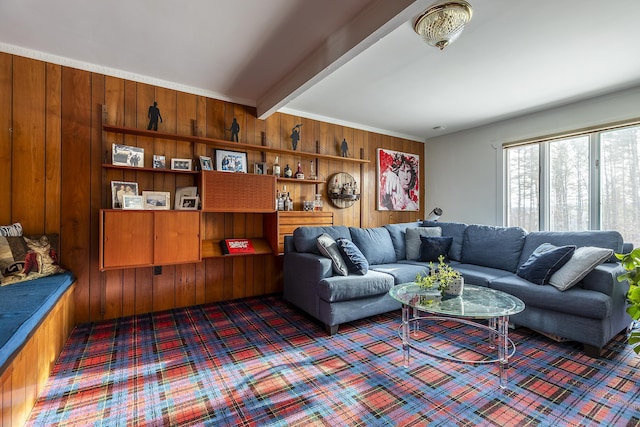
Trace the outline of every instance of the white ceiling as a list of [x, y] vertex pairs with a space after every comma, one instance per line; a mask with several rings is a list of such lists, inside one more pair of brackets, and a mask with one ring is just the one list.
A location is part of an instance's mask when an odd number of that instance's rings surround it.
[[[640, 1], [636, 0], [471, 0], [474, 17], [458, 40], [443, 51], [426, 45], [412, 30], [412, 21], [435, 0], [113, 0], [100, 2], [83, 0], [0, 0], [0, 51], [16, 54], [253, 106], [261, 118], [278, 111], [422, 141], [429, 138], [640, 85]], [[446, 130], [433, 131], [439, 125]]]

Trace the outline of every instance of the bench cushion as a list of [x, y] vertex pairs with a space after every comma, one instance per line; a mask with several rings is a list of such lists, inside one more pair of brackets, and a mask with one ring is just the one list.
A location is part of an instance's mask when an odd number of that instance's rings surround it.
[[0, 367], [4, 367], [14, 354], [27, 340], [64, 293], [74, 283], [74, 278], [70, 271], [38, 279], [0, 287]]

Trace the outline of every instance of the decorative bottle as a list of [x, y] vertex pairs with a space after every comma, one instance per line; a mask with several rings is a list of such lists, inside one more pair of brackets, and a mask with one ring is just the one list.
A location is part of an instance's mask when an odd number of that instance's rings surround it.
[[317, 178], [317, 176], [315, 173], [315, 164], [313, 160], [311, 160], [310, 163], [310, 172], [309, 179], [314, 180], [318, 179]]
[[292, 171], [289, 166], [288, 164], [287, 164], [284, 170], [284, 176], [287, 178], [291, 178], [292, 176]]
[[298, 179], [304, 179], [304, 174], [301, 168], [301, 164], [302, 163], [298, 162], [297, 171], [295, 175], [295, 178]]
[[279, 156], [276, 156], [275, 159], [273, 167], [273, 175], [277, 176], [278, 178], [280, 175], [280, 169], [279, 160]]

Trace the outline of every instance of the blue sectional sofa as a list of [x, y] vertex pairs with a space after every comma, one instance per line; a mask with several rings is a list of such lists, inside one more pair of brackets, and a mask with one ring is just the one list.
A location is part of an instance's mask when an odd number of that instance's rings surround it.
[[[284, 299], [324, 323], [329, 334], [336, 334], [339, 324], [398, 309], [400, 305], [387, 294], [395, 284], [413, 281], [418, 273], [428, 273], [429, 263], [416, 260], [414, 242], [408, 247], [407, 236], [436, 229], [441, 237], [449, 237], [448, 262], [464, 276], [465, 283], [484, 286], [510, 293], [525, 302], [526, 310], [509, 318], [515, 325], [527, 327], [552, 337], [580, 342], [589, 356], [597, 357], [604, 345], [629, 325], [631, 320], [625, 311], [628, 284], [618, 282], [616, 277], [625, 271], [612, 255], [625, 249], [621, 235], [614, 231], [549, 232], [529, 232], [517, 227], [503, 227], [427, 221], [388, 225], [367, 229], [341, 226], [325, 227], [301, 227], [285, 240], [284, 267]], [[533, 283], [521, 277], [524, 264], [538, 253], [542, 243], [556, 246], [571, 245], [586, 251], [596, 248], [607, 248], [596, 267], [574, 272], [576, 284], [565, 290], [560, 290], [554, 285]], [[337, 275], [332, 265], [332, 260], [320, 252], [316, 239], [324, 233], [336, 240], [343, 239], [352, 241], [366, 259], [369, 268], [366, 274]], [[408, 249], [413, 255], [407, 259]]]

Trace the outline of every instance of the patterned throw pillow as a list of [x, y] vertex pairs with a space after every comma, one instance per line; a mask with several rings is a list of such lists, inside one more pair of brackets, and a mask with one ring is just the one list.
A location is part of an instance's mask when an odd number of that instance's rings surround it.
[[8, 284], [31, 280], [66, 271], [59, 266], [57, 253], [55, 247], [57, 247], [57, 235], [44, 235], [36, 238], [20, 237], [0, 237], [0, 270], [2, 274], [1, 282], [3, 286]]
[[7, 236], [16, 237], [21, 237], [23, 234], [23, 230], [20, 222], [11, 225], [1, 226], [0, 227], [0, 236], [9, 237]]

